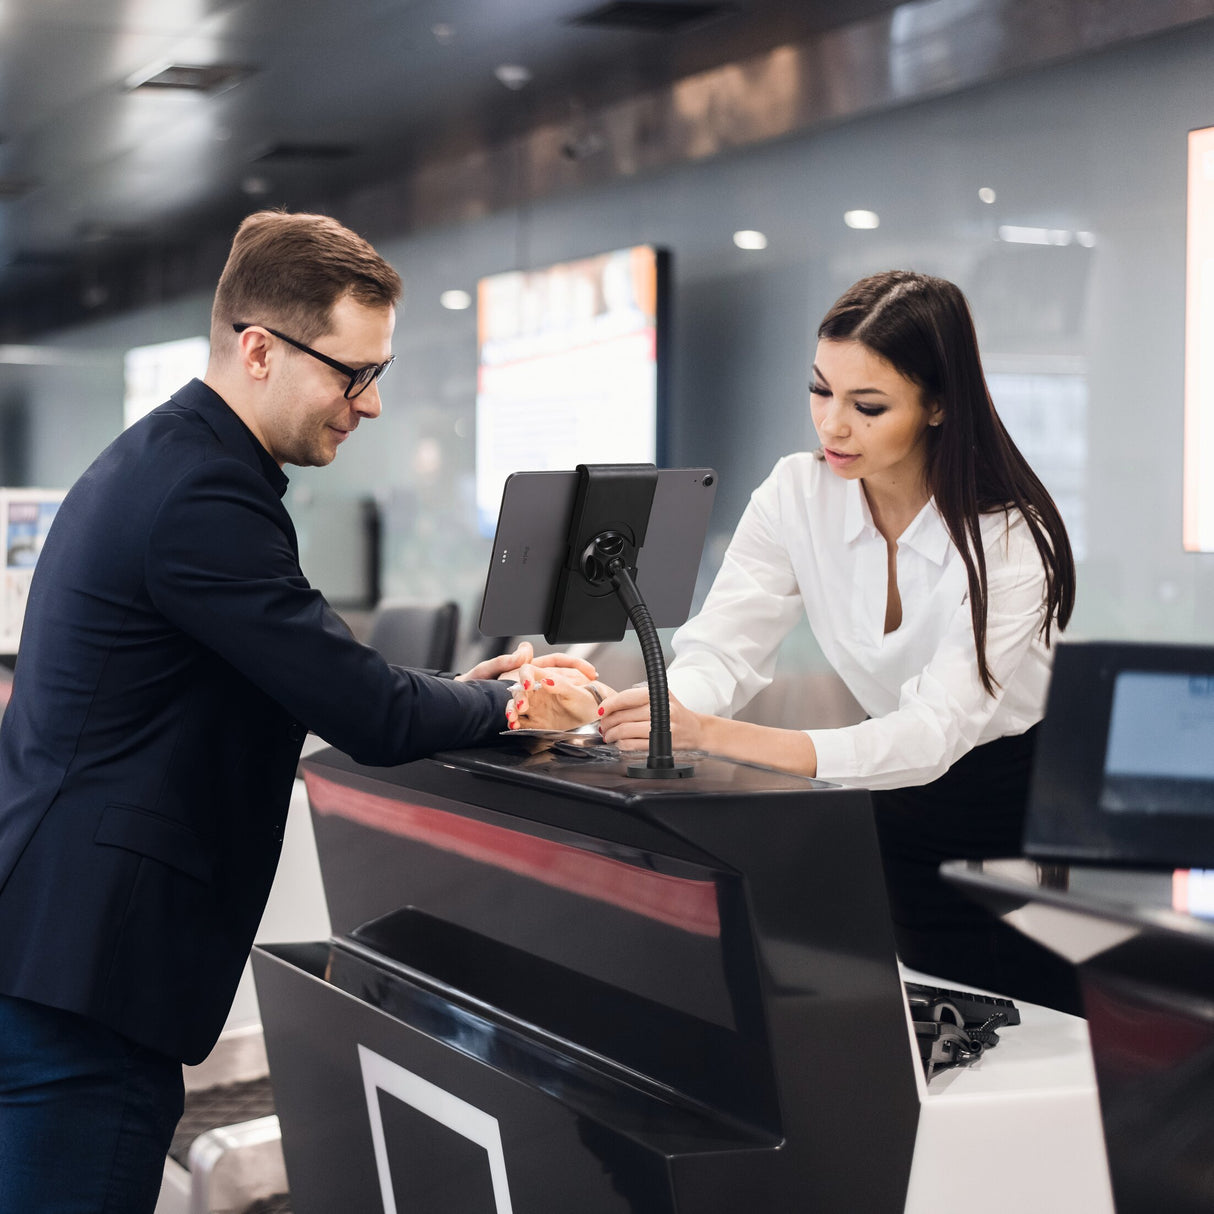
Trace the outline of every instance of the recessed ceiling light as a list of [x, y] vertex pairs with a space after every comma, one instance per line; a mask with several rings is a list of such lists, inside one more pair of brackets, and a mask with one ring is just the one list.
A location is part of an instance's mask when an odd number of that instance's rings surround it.
[[996, 191], [990, 187], [983, 187], [978, 190], [978, 196], [981, 201], [986, 204], [993, 204], [996, 200]]
[[756, 230], [740, 230], [733, 233], [733, 241], [737, 248], [744, 250], [761, 250], [767, 247], [768, 241], [764, 233]]
[[455, 311], [464, 310], [470, 307], [472, 302], [471, 296], [467, 291], [460, 289], [450, 289], [443, 292], [440, 296], [440, 305], [446, 309]]
[[843, 217], [846, 225], [854, 229], [876, 229], [879, 225], [879, 215], [874, 211], [862, 209], [853, 209], [845, 212]]
[[452, 41], [455, 36], [455, 30], [453, 26], [447, 23], [437, 23], [431, 26], [431, 32], [437, 42], [441, 44], [446, 44]]
[[494, 69], [494, 74], [501, 84], [508, 89], [515, 91], [522, 89], [532, 80], [532, 72], [524, 66], [516, 64], [502, 64]]

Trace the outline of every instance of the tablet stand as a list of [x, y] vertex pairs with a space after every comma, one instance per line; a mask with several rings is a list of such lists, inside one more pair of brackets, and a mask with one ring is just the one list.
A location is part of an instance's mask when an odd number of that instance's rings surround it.
[[[565, 541], [551, 559], [559, 567], [546, 613], [545, 640], [550, 644], [622, 640], [629, 620], [637, 633], [645, 663], [650, 701], [651, 724], [647, 762], [628, 765], [627, 774], [636, 778], [665, 779], [692, 775], [692, 765], [675, 763], [672, 750], [668, 683], [655, 623], [636, 583], [637, 556], [645, 541], [659, 475], [657, 467], [650, 464], [582, 465], [577, 466], [577, 481]], [[671, 581], [686, 577], [686, 573], [659, 567], [646, 572], [651, 590], [662, 589], [660, 579]], [[678, 511], [681, 501], [667, 499], [666, 512], [675, 518], [692, 520], [696, 510]], [[688, 492], [694, 491], [695, 482], [688, 480]], [[702, 483], [712, 484], [710, 474]]]
[[582, 571], [592, 585], [603, 575], [609, 579], [636, 632], [644, 660], [648, 686], [650, 713], [649, 753], [646, 762], [630, 764], [626, 773], [631, 777], [657, 779], [686, 777], [693, 774], [693, 764], [675, 764], [673, 759], [668, 685], [664, 660], [656, 628], [636, 585], [633, 574], [623, 562], [621, 537], [611, 532], [603, 532], [591, 542], [590, 572]]

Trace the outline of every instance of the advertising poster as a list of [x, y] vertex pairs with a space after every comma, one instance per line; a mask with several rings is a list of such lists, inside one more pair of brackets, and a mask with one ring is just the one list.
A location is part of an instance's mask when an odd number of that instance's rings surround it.
[[17, 652], [32, 574], [51, 524], [65, 491], [28, 489], [0, 489], [0, 538], [3, 544], [2, 583], [0, 587], [0, 653], [12, 654]]

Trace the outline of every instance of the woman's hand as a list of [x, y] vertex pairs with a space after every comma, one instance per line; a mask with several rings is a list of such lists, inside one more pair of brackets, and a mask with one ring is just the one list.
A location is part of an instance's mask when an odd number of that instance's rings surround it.
[[525, 664], [518, 672], [512, 688], [512, 699], [505, 709], [509, 728], [560, 730], [572, 729], [599, 719], [601, 701], [613, 693], [611, 689], [600, 683], [580, 677], [580, 672], [547, 669]]
[[479, 663], [470, 670], [458, 676], [456, 681], [507, 678], [517, 682], [517, 675], [521, 668], [529, 664], [565, 678], [579, 679], [584, 683], [596, 678], [595, 666], [585, 660], [557, 652], [534, 657], [531, 643], [523, 640], [513, 652], [488, 659]]
[[[607, 697], [602, 706], [601, 729], [605, 741], [623, 750], [648, 750], [651, 723], [648, 688], [640, 685]], [[696, 750], [703, 749], [704, 717], [684, 707], [672, 694], [669, 699], [672, 746], [674, 750]]]

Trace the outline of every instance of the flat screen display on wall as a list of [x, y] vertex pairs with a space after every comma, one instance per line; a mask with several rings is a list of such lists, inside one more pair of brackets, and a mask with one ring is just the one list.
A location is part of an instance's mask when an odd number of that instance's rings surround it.
[[128, 427], [167, 400], [172, 393], [196, 377], [201, 378], [206, 372], [209, 354], [209, 338], [198, 336], [131, 348], [124, 356], [124, 427]]
[[493, 535], [505, 478], [514, 471], [572, 469], [579, 463], [661, 463], [669, 257], [663, 250], [638, 245], [533, 270], [500, 273], [481, 279], [478, 285], [478, 384], [476, 414], [476, 508], [481, 533]]
[[1185, 389], [1184, 488], [1183, 538], [1186, 551], [1214, 551], [1214, 126], [1189, 132]]

